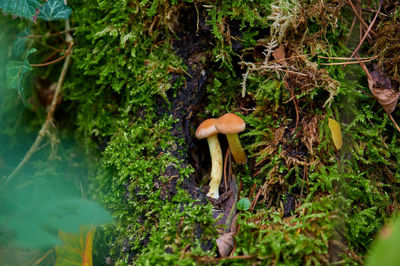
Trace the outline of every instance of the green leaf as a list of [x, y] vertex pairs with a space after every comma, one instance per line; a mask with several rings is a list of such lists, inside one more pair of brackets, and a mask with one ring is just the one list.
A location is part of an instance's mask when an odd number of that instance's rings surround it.
[[59, 231], [70, 233], [78, 233], [82, 225], [97, 225], [107, 223], [112, 221], [111, 215], [103, 208], [98, 203], [83, 199], [71, 191], [71, 186], [70, 188], [64, 180], [50, 180], [49, 177], [41, 177], [37, 179], [29, 181], [19, 181], [14, 184], [0, 186], [0, 219], [2, 222], [0, 225], [0, 232], [6, 232], [9, 236], [7, 245], [14, 244], [22, 248], [40, 248], [53, 246], [57, 244], [61, 244], [58, 234]]
[[14, 16], [28, 19], [35, 22], [36, 20], [41, 3], [35, 0], [0, 0], [0, 9], [1, 9], [3, 13], [8, 13]]
[[59, 0], [49, 0], [44, 4], [40, 10], [38, 17], [39, 18], [48, 21], [60, 20], [64, 19], [68, 19], [72, 11], [70, 7], [66, 6], [63, 1]]
[[25, 56], [24, 61], [18, 61], [14, 60], [9, 62], [7, 65], [7, 87], [17, 90], [22, 100], [25, 105], [29, 106], [29, 105], [26, 100], [23, 89], [23, 84], [22, 86], [23, 80], [24, 75], [32, 70], [33, 70], [28, 61], [28, 56], [33, 53], [37, 51], [35, 48], [31, 48], [30, 50], [26, 52]]
[[25, 49], [25, 44], [27, 40], [27, 38], [26, 37], [30, 35], [31, 29], [31, 28], [29, 25], [28, 27], [18, 34], [17, 37], [12, 46], [12, 54], [14, 57], [18, 57], [22, 55], [24, 53]]
[[27, 206], [22, 206], [8, 218], [6, 228], [15, 234], [14, 243], [20, 247], [25, 248], [37, 248], [53, 246], [60, 243], [57, 234], [59, 230], [71, 233], [77, 233], [81, 225], [95, 225], [107, 223], [112, 221], [112, 217], [101, 206], [94, 202], [78, 198], [71, 198], [73, 199], [58, 200], [46, 203], [44, 202], [39, 202], [36, 204], [27, 204]]
[[237, 209], [239, 210], [246, 211], [250, 209], [251, 202], [250, 201], [247, 197], [246, 198], [242, 198], [238, 201], [237, 205]]
[[379, 237], [373, 245], [369, 257], [368, 255], [366, 266], [377, 266], [381, 265], [390, 266], [395, 266], [399, 265], [400, 259], [400, 251], [399, 253], [400, 245], [400, 219], [398, 218], [395, 222], [385, 226], [381, 232]]

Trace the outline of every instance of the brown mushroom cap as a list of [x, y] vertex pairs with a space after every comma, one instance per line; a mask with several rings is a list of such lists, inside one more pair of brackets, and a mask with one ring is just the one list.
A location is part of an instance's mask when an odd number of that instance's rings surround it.
[[227, 113], [219, 118], [215, 124], [216, 129], [221, 133], [224, 134], [233, 134], [238, 133], [244, 130], [245, 128], [245, 123], [243, 119], [236, 115], [232, 113]]
[[218, 132], [216, 128], [215, 129], [215, 124], [217, 120], [218, 119], [208, 119], [204, 121], [198, 126], [198, 127], [196, 131], [196, 137], [199, 139], [207, 138], [210, 136], [218, 134]]

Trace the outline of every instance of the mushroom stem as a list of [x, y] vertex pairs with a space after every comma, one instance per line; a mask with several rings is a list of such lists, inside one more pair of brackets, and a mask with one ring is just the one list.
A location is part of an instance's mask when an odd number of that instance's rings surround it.
[[226, 134], [229, 145], [231, 152], [232, 155], [234, 159], [237, 164], [246, 164], [247, 162], [247, 157], [242, 147], [237, 133], [233, 133], [235, 134]]
[[217, 135], [212, 135], [207, 138], [208, 143], [212, 162], [211, 177], [210, 185], [209, 187], [209, 191], [206, 196], [216, 199], [220, 198], [219, 197], [219, 186], [221, 181], [222, 175], [222, 161], [223, 161], [221, 148], [220, 145]]

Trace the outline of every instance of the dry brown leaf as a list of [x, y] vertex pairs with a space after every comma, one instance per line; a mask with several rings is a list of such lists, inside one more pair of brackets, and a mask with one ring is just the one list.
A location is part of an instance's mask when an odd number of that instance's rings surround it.
[[216, 240], [218, 251], [221, 257], [228, 257], [233, 248], [234, 244], [234, 240], [235, 232], [229, 232], [231, 233], [226, 233], [221, 236]]
[[368, 80], [369, 87], [371, 92], [377, 100], [382, 107], [390, 114], [391, 113], [395, 110], [398, 100], [400, 96], [400, 92], [396, 91], [393, 89], [380, 88], [375, 86], [375, 82], [371, 80]]
[[384, 108], [386, 112], [391, 113], [395, 110], [398, 100], [400, 96], [400, 92], [392, 88], [391, 82], [387, 75], [381, 70], [377, 64], [374, 64], [374, 71], [370, 71], [370, 78], [368, 78], [368, 82], [369, 88], [371, 92], [380, 104]]
[[[286, 55], [285, 51], [285, 47], [282, 45], [280, 46], [276, 49], [275, 50], [272, 54], [272, 56], [273, 56], [275, 60], [279, 60], [284, 59]], [[282, 62], [286, 62], [285, 60]]]

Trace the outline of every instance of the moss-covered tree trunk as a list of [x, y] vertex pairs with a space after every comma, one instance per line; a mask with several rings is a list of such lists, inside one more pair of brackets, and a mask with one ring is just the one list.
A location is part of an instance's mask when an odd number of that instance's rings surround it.
[[[96, 264], [124, 265], [129, 264], [148, 265], [212, 263], [254, 265], [284, 264], [290, 265], [343, 263], [361, 264], [375, 236], [387, 219], [397, 211], [400, 173], [397, 162], [400, 158], [399, 133], [391, 120], [383, 94], [397, 95], [399, 83], [397, 68], [398, 54], [393, 47], [399, 39], [395, 29], [399, 24], [399, 6], [388, 1], [353, 1], [332, 0], [188, 1], [127, 1], [87, 0], [69, 2], [73, 12], [70, 18], [75, 44], [73, 49], [72, 62], [63, 90], [63, 103], [59, 106], [57, 119], [64, 127], [73, 129], [77, 140], [98, 158], [90, 178], [90, 194], [114, 215], [115, 223], [98, 229], [94, 252]], [[196, 127], [205, 119], [219, 117], [229, 111], [245, 119], [247, 129], [239, 136], [248, 158], [247, 165], [237, 165], [229, 155], [227, 138], [219, 133], [224, 159], [224, 172], [220, 189], [221, 199], [214, 200], [207, 197], [211, 163], [207, 142], [195, 138]], [[34, 28], [39, 33], [56, 31], [60, 25], [48, 24]], [[54, 68], [39, 73], [43, 80], [53, 81]], [[398, 120], [397, 98], [389, 97], [394, 111], [391, 115]], [[337, 121], [341, 130], [333, 129], [329, 119]], [[331, 138], [340, 138], [341, 147]], [[354, 57], [362, 57], [355, 64]], [[36, 86], [38, 96], [42, 88]]]

